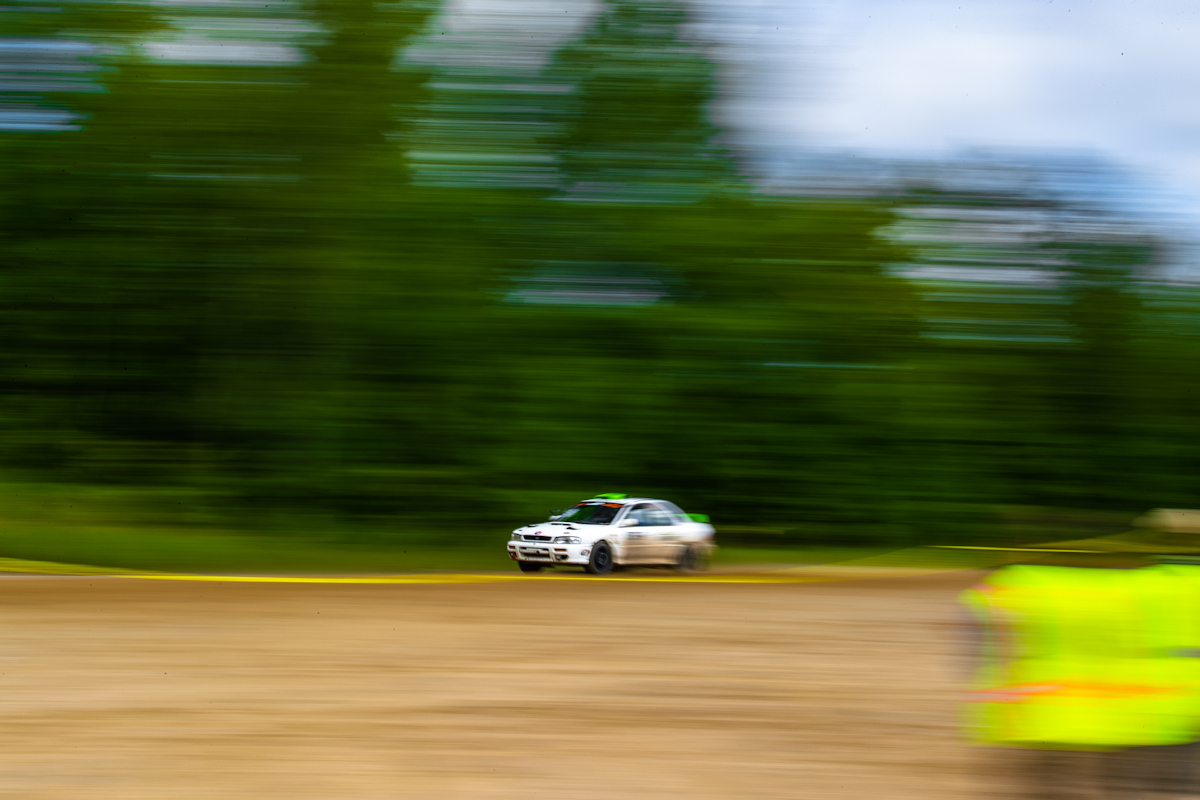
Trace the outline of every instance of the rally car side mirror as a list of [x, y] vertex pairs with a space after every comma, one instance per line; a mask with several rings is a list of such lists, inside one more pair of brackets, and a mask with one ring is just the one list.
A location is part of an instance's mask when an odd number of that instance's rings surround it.
[[619, 523], [618, 527], [634, 527], [640, 524], [639, 520], [633, 519], [625, 519]]

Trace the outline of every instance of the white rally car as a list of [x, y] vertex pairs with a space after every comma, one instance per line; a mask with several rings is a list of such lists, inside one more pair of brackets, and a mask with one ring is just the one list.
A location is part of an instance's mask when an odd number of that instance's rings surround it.
[[671, 566], [687, 572], [703, 568], [713, 548], [714, 529], [703, 514], [686, 514], [669, 501], [647, 498], [632, 498], [622, 494], [604, 494], [580, 503], [565, 512], [553, 515], [549, 521], [514, 529], [508, 544], [508, 553], [523, 572], [532, 573], [554, 565], [582, 566], [589, 573], [602, 575], [624, 566]]

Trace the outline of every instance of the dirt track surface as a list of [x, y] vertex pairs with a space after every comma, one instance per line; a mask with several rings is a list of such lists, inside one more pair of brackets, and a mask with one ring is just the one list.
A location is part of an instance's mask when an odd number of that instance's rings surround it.
[[773, 798], [933, 800], [974, 797], [979, 754], [960, 742], [955, 701], [962, 666], [957, 660], [955, 596], [974, 576], [958, 573], [938, 577], [806, 584], [690, 584], [526, 581], [508, 584], [388, 586], [368, 585], [182, 583], [104, 578], [0, 578], [6, 622], [0, 660], [5, 699], [0, 797], [26, 800], [317, 799], [321, 800], [571, 798]]

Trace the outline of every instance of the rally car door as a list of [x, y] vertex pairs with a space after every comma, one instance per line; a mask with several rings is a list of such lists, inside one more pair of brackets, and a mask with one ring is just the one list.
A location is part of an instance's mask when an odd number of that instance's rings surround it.
[[637, 525], [626, 528], [624, 541], [625, 561], [629, 563], [659, 563], [670, 560], [676, 545], [678, 534], [672, 515], [657, 504], [649, 503], [641, 503], [631, 508], [624, 519], [636, 521]]
[[678, 514], [668, 507], [658, 506], [651, 514], [651, 518], [656, 521], [656, 528], [659, 532], [659, 550], [657, 556], [659, 560], [674, 564], [678, 562], [683, 550], [687, 545], [686, 539], [687, 533], [684, 523], [690, 521]]

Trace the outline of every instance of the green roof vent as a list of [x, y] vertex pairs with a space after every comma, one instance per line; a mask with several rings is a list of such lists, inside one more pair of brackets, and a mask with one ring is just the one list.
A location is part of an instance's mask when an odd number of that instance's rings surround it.
[[592, 499], [605, 499], [612, 500], [625, 499], [629, 497], [629, 494], [619, 493], [606, 493], [597, 495]]

